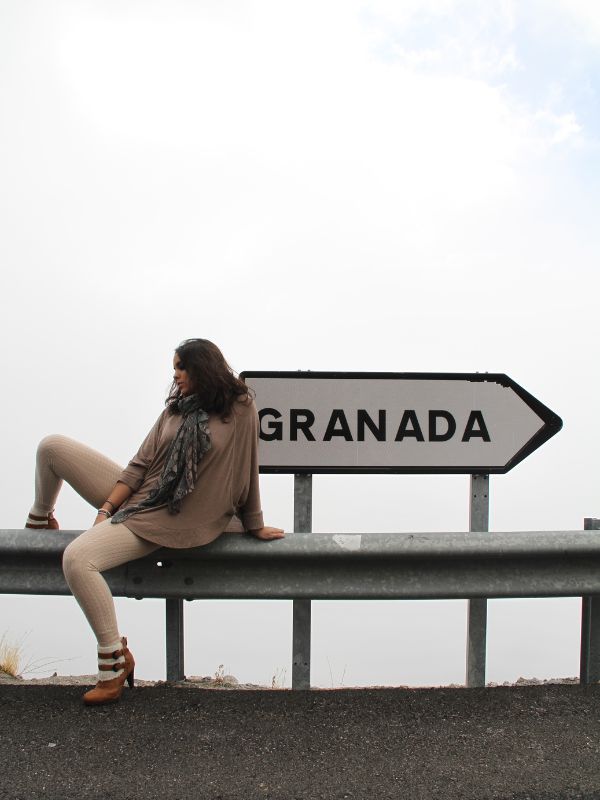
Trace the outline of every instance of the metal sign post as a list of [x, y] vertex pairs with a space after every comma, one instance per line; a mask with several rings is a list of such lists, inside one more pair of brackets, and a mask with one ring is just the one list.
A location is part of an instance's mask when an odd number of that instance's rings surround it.
[[[473, 598], [468, 600], [466, 675], [466, 686], [471, 687], [485, 687], [486, 648], [487, 636], [487, 598]], [[487, 532], [489, 528], [489, 475], [485, 474], [481, 475], [473, 474], [470, 480], [470, 509], [469, 532]]]
[[165, 603], [166, 647], [166, 676], [168, 681], [179, 681], [185, 679], [184, 670], [184, 621], [183, 600], [179, 598], [167, 598]]
[[[596, 595], [582, 596], [581, 631], [580, 683], [585, 684], [594, 683], [600, 681], [600, 596]], [[587, 517], [584, 521], [584, 530], [600, 530], [600, 520]]]
[[[310, 689], [311, 640], [311, 599], [293, 599], [292, 664], [292, 689]], [[294, 479], [294, 532], [303, 533], [312, 533], [312, 474], [295, 474]]]

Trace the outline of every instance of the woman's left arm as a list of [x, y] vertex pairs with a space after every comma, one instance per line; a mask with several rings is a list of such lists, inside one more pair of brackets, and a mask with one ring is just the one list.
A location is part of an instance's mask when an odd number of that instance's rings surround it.
[[263, 540], [270, 540], [283, 538], [285, 537], [285, 533], [283, 529], [276, 528], [265, 526], [263, 528], [256, 530], [251, 530], [247, 532], [251, 534], [257, 538]]

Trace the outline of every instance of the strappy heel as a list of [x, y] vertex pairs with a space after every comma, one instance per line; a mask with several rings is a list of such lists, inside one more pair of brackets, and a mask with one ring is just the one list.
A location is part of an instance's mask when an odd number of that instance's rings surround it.
[[[120, 699], [124, 684], [127, 682], [130, 689], [134, 688], [134, 677], [135, 661], [131, 652], [128, 648], [126, 636], [121, 638], [121, 649], [108, 653], [98, 652], [98, 668], [100, 672], [111, 671], [122, 673], [111, 679], [98, 681], [95, 687], [84, 694], [83, 701], [86, 705], [97, 705], [116, 702]], [[108, 660], [114, 663], [102, 663]]]
[[59, 526], [58, 522], [54, 517], [52, 511], [48, 515], [40, 516], [29, 513], [25, 526], [26, 529], [43, 530], [58, 530]]
[[132, 669], [130, 673], [127, 675], [126, 680], [130, 689], [134, 688], [134, 669]]

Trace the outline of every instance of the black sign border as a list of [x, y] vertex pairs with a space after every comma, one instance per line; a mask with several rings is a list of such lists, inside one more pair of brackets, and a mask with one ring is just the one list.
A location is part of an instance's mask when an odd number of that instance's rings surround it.
[[297, 379], [327, 379], [354, 380], [358, 379], [405, 380], [454, 380], [497, 383], [504, 387], [510, 387], [544, 422], [543, 426], [503, 467], [493, 466], [434, 467], [419, 468], [415, 467], [343, 467], [301, 466], [297, 467], [285, 466], [260, 466], [259, 471], [264, 474], [505, 474], [527, 457], [562, 429], [563, 421], [559, 416], [504, 373], [429, 373], [407, 372], [356, 372], [322, 371], [251, 371], [245, 370], [238, 376], [244, 381], [254, 378]]

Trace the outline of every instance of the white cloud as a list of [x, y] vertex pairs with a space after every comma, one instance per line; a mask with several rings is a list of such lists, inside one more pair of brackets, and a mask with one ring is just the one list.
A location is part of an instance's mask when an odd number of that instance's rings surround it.
[[[430, 167], [442, 185], [459, 171], [468, 185], [479, 182], [491, 189], [499, 162], [504, 170], [518, 151], [518, 121], [500, 91], [468, 76], [422, 75], [400, 63], [385, 63], [372, 59], [368, 40], [349, 7], [335, 6], [337, 14], [322, 13], [327, 3], [310, 14], [278, 15], [272, 9], [232, 25], [221, 19], [180, 16], [166, 21], [116, 13], [102, 20], [73, 12], [62, 28], [59, 51], [60, 65], [73, 102], [94, 128], [113, 141], [132, 141], [149, 146], [187, 148], [198, 159], [235, 158], [268, 162], [305, 175], [313, 168], [335, 175], [351, 163], [357, 171], [377, 176], [378, 183], [412, 185], [417, 191]], [[480, 49], [472, 57], [482, 62], [489, 56]], [[505, 53], [492, 57], [506, 63], [513, 58]]]
[[388, 0], [372, 0], [363, 5], [362, 17], [372, 39], [374, 50], [386, 58], [394, 58], [412, 67], [428, 67], [481, 79], [494, 78], [518, 68], [519, 62], [510, 39], [515, 23], [513, 2], [483, 4], [474, 0], [444, 0], [438, 3], [427, 0], [416, 0], [406, 3], [395, 3]]
[[548, 112], [538, 112], [536, 118], [540, 124], [540, 128], [547, 128], [548, 134], [545, 138], [545, 143], [559, 144], [576, 139], [581, 132], [582, 129], [573, 113], [558, 115], [552, 114]]
[[545, 0], [545, 2], [538, 5], [545, 11], [555, 9], [563, 20], [569, 20], [583, 40], [597, 45], [600, 41], [600, 4], [595, 0]]
[[[570, 62], [560, 48], [576, 47], [579, 34], [573, 27], [574, 19], [581, 23], [592, 16], [600, 18], [600, 14], [589, 4], [582, 2], [569, 13], [570, 29], [564, 30], [565, 16], [562, 0], [535, 0], [517, 5], [511, 1], [484, 4], [471, 0], [446, 0], [439, 2], [420, 0], [399, 4], [383, 0], [373, 0], [363, 6], [363, 19], [370, 36], [373, 50], [383, 61], [401, 65], [410, 72], [442, 81], [451, 78], [480, 83], [488, 89], [498, 88], [515, 136], [516, 152], [538, 156], [554, 147], [584, 141], [584, 133], [570, 82], [578, 81], [578, 94], [582, 92], [581, 80], [569, 72]], [[543, 47], [543, 39], [551, 30], [560, 56], [554, 55], [557, 63], [543, 63], [548, 57]], [[559, 40], [564, 31], [564, 43]]]

